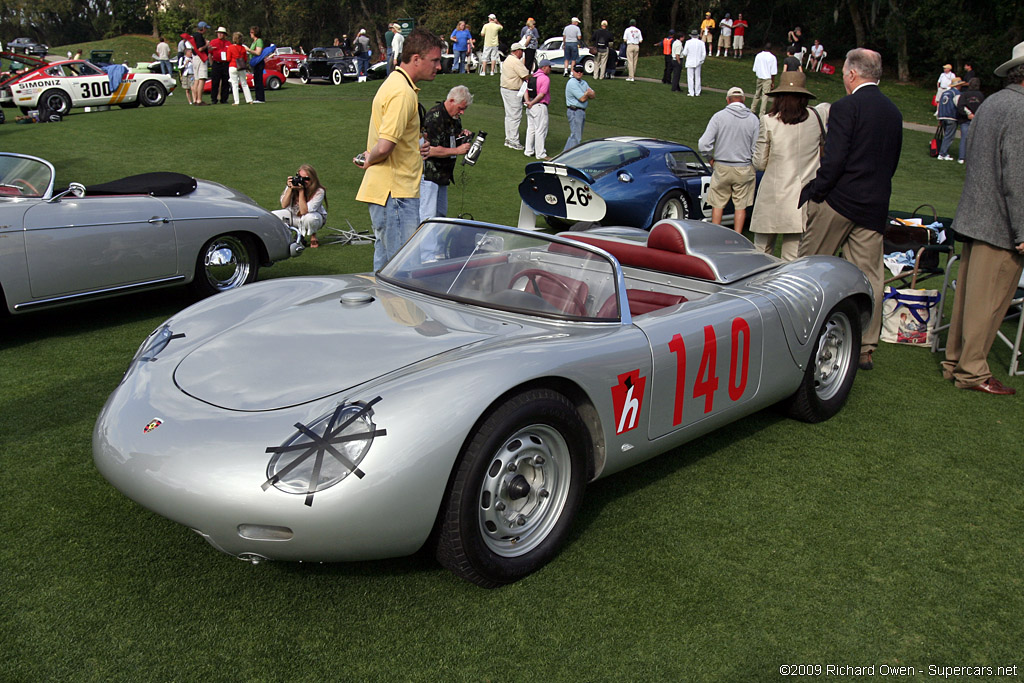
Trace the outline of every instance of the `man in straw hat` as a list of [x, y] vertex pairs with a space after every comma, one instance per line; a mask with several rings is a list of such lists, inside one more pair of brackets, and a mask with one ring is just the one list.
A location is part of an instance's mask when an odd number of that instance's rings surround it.
[[712, 116], [698, 143], [699, 152], [704, 156], [712, 159], [713, 171], [708, 193], [708, 200], [712, 207], [712, 223], [721, 224], [725, 208], [731, 199], [734, 205], [734, 228], [738, 233], [742, 233], [746, 217], [747, 207], [753, 204], [756, 177], [752, 160], [759, 129], [759, 118], [745, 106], [745, 94], [741, 88], [733, 87], [728, 90], [726, 97], [727, 106]]
[[960, 388], [998, 395], [1011, 395], [1016, 392], [992, 376], [987, 356], [1024, 269], [1024, 148], [1019, 139], [1024, 126], [1024, 45], [1023, 41], [1014, 47], [1011, 59], [994, 70], [996, 75], [1007, 79], [1006, 87], [983, 101], [973, 119], [966, 152], [967, 170], [962, 193], [953, 225], [957, 233], [967, 238], [960, 262], [945, 359], [942, 365], [943, 376]]
[[814, 179], [801, 190], [799, 206], [810, 200], [807, 230], [802, 237], [798, 252], [799, 257], [816, 254], [834, 255], [841, 248], [844, 258], [860, 268], [872, 286], [874, 305], [870, 322], [862, 332], [859, 367], [865, 371], [873, 368], [872, 356], [880, 337], [883, 287], [883, 233], [886, 229], [892, 177], [897, 167], [902, 144], [902, 116], [899, 110], [877, 87], [882, 71], [881, 55], [871, 50], [856, 47], [847, 53], [842, 74], [847, 95], [833, 104], [830, 110], [828, 133], [820, 166]]

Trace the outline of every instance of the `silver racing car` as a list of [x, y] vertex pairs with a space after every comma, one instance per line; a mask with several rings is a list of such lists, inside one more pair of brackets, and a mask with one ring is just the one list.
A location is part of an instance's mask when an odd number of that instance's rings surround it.
[[[862, 327], [871, 314], [870, 287], [858, 268], [833, 257], [813, 257], [786, 264], [761, 252], [728, 228], [694, 221], [665, 220], [648, 231], [612, 228], [554, 236], [449, 218], [427, 221], [399, 253], [377, 274], [290, 278], [259, 283], [200, 302], [169, 319], [146, 339], [98, 418], [93, 443], [96, 466], [111, 483], [136, 502], [192, 529], [226, 553], [250, 560], [347, 561], [408, 555], [430, 542], [438, 560], [458, 575], [487, 588], [513, 582], [552, 560], [565, 540], [588, 483], [626, 468], [776, 403], [806, 422], [828, 419], [843, 406], [854, 382]], [[300, 349], [320, 349], [316, 364], [295, 362]]]

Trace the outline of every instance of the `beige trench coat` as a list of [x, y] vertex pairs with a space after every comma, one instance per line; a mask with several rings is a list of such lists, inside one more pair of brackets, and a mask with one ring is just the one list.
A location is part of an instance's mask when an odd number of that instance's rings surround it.
[[[791, 125], [784, 124], [777, 116], [765, 116], [761, 118], [759, 135], [756, 145], [753, 163], [756, 169], [764, 171], [756, 196], [750, 227], [752, 233], [804, 233], [807, 221], [807, 205], [798, 208], [799, 196], [803, 187], [814, 178], [819, 166], [819, 144], [822, 140], [818, 119], [810, 111], [808, 118], [802, 123]], [[822, 115], [822, 123], [828, 120]]]

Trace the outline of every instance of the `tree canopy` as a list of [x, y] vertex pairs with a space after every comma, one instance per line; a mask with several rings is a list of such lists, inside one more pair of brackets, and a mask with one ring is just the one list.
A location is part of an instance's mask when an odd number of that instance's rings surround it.
[[710, 10], [717, 21], [728, 11], [734, 16], [741, 11], [748, 22], [747, 45], [755, 49], [767, 40], [782, 48], [788, 31], [799, 24], [807, 41], [818, 38], [835, 59], [856, 45], [879, 50], [887, 67], [902, 80], [933, 75], [948, 61], [958, 67], [969, 61], [982, 76], [1009, 57], [1013, 46], [1024, 39], [1024, 25], [1016, 5], [1004, 0], [782, 0], [769, 3], [747, 0], [698, 2], [691, 0], [584, 0], [568, 5], [560, 0], [287, 0], [35, 0], [0, 0], [0, 35], [5, 41], [23, 35], [56, 45], [96, 40], [126, 33], [163, 33], [170, 38], [192, 28], [198, 20], [244, 32], [251, 25], [261, 26], [264, 36], [280, 45], [311, 47], [332, 43], [333, 38], [365, 28], [378, 45], [388, 21], [406, 17], [446, 38], [460, 18], [468, 21], [476, 33], [492, 11], [505, 26], [503, 38], [512, 43], [527, 17], [535, 18], [542, 37], [558, 35], [573, 15], [581, 17], [586, 38], [603, 18], [608, 20], [613, 33], [623, 30], [633, 18], [645, 35], [646, 51], [656, 51], [659, 39], [670, 29], [686, 31], [697, 26], [704, 12]]

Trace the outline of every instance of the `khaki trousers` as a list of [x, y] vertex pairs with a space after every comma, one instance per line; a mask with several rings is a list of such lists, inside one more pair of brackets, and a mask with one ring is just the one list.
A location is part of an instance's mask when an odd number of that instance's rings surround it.
[[881, 314], [884, 285], [883, 238], [881, 233], [858, 225], [838, 213], [825, 202], [819, 203], [811, 201], [808, 205], [808, 226], [800, 241], [798, 256], [821, 255], [835, 255], [841, 248], [843, 258], [858, 267], [866, 276], [871, 286], [874, 304], [872, 315], [868, 326], [862, 332], [861, 354], [870, 353], [877, 348], [881, 327]]
[[762, 79], [758, 78], [756, 84], [755, 92], [750, 107], [751, 111], [755, 110], [759, 97], [760, 99], [760, 112], [755, 112], [762, 116], [764, 115], [768, 104], [768, 98], [767, 94], [772, 88], [772, 79]]
[[627, 44], [626, 53], [628, 72], [628, 76], [630, 79], [634, 79], [639, 53], [639, 44]]
[[988, 363], [988, 354], [1014, 294], [1024, 266], [1024, 257], [1009, 250], [998, 248], [981, 241], [966, 242], [960, 261], [946, 350], [942, 365], [944, 378], [953, 380], [958, 388], [967, 388], [983, 383], [992, 376]]

